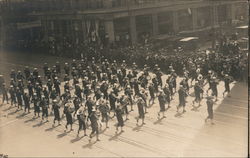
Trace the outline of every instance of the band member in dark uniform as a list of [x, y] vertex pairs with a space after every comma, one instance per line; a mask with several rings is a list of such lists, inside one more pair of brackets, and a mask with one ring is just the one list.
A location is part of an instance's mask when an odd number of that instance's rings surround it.
[[170, 95], [171, 97], [171, 93], [169, 89], [169, 84], [168, 86], [167, 82], [163, 88], [164, 95], [165, 99], [165, 101], [168, 105], [168, 108], [172, 107], [170, 105], [171, 99]]
[[116, 107], [117, 98], [113, 91], [111, 91], [111, 93], [109, 95], [110, 111], [113, 111], [114, 112], [114, 116], [113, 114], [112, 119], [115, 115], [115, 111]]
[[8, 105], [8, 91], [5, 83], [3, 83], [2, 86], [2, 96], [3, 96], [2, 100], [2, 104], [4, 104], [5, 99], [6, 100]]
[[37, 113], [39, 118], [41, 116], [39, 115], [40, 113], [40, 107], [39, 106], [40, 102], [39, 98], [38, 98], [36, 93], [34, 93], [33, 103], [34, 105], [34, 116], [35, 118]]
[[68, 103], [66, 103], [63, 111], [66, 116], [66, 122], [67, 122], [65, 126], [66, 130], [65, 128], [65, 132], [68, 128], [68, 125], [70, 125], [70, 131], [74, 130], [72, 129], [73, 121], [72, 115], [71, 112], [72, 112]]
[[24, 72], [25, 76], [25, 78], [27, 81], [30, 76], [30, 70], [28, 66], [25, 66]]
[[206, 119], [205, 120], [206, 123], [209, 118], [211, 120], [211, 124], [214, 125], [213, 118], [213, 103], [214, 105], [213, 97], [209, 96], [207, 98], [207, 103], [206, 101], [207, 105], [207, 109], [208, 115]]
[[60, 123], [61, 118], [60, 120], [60, 110], [59, 112], [60, 106], [59, 106], [57, 101], [55, 98], [52, 102], [52, 108], [54, 112], [54, 117], [53, 126], [55, 123], [55, 121], [58, 121], [58, 125], [62, 125]]
[[59, 73], [60, 75], [61, 71], [61, 67], [59, 62], [57, 60], [55, 67], [56, 65], [56, 69], [57, 73]]
[[91, 125], [92, 131], [90, 135], [90, 140], [88, 141], [91, 141], [91, 139], [93, 136], [93, 134], [96, 134], [96, 141], [100, 141], [99, 138], [99, 134], [98, 121], [98, 117], [96, 113], [96, 109], [94, 108], [93, 108], [89, 118], [90, 118]]
[[23, 96], [24, 103], [25, 107], [24, 109], [25, 113], [27, 109], [29, 114], [30, 112], [30, 102], [29, 95], [25, 92]]
[[28, 85], [27, 86], [29, 94], [29, 99], [33, 100], [33, 95], [34, 91], [33, 90], [33, 86], [31, 82], [32, 81], [28, 81]]
[[22, 92], [21, 91], [17, 86], [16, 90], [16, 94], [18, 107], [19, 110], [19, 106], [20, 107], [22, 111], [23, 101], [22, 96]]
[[55, 77], [54, 86], [55, 89], [58, 96], [59, 95], [60, 96], [61, 95], [60, 86], [61, 83], [57, 77]]
[[198, 102], [198, 107], [202, 106], [201, 105], [200, 103], [201, 101], [201, 97], [202, 89], [198, 82], [199, 81], [195, 81], [194, 90], [195, 95], [195, 99], [193, 101], [193, 107], [196, 101], [197, 104]]
[[65, 63], [64, 69], [65, 73], [65, 74], [69, 75], [70, 73], [70, 68], [68, 64], [69, 63]]
[[129, 103], [128, 97], [123, 94], [122, 93], [121, 99], [120, 97], [119, 102], [123, 109], [123, 113], [124, 112], [126, 116], [126, 120], [129, 120], [128, 117], [129, 112], [127, 106]]
[[179, 98], [179, 106], [177, 106], [177, 112], [179, 112], [179, 108], [182, 107], [183, 107], [183, 113], [187, 111], [185, 109], [186, 103], [186, 99], [187, 95], [185, 91], [185, 90], [182, 85], [180, 85], [180, 89], [178, 90]]
[[14, 88], [13, 85], [10, 85], [10, 89], [9, 90], [11, 102], [11, 106], [14, 104], [16, 107], [16, 102], [17, 104], [16, 99], [16, 93]]
[[76, 111], [79, 126], [77, 134], [77, 136], [79, 136], [80, 130], [84, 130], [84, 136], [87, 136], [86, 131], [86, 118], [85, 111], [83, 107], [80, 107], [77, 111], [77, 113]]
[[150, 83], [149, 88], [148, 86], [150, 96], [149, 105], [153, 105], [155, 102], [154, 103], [155, 97], [155, 91], [154, 84], [152, 83]]
[[96, 107], [93, 106], [95, 106], [95, 102], [92, 100], [90, 96], [89, 95], [85, 104], [85, 108], [86, 106], [88, 110], [88, 119], [86, 120], [90, 119], [91, 113], [92, 113], [92, 109]]
[[16, 73], [14, 69], [12, 69], [10, 75], [10, 79], [11, 77], [14, 81], [15, 83], [16, 81]]
[[211, 84], [212, 96], [215, 96], [216, 98], [215, 102], [219, 100], [217, 99], [218, 97], [218, 89], [217, 88], [218, 82], [216, 78], [217, 77], [213, 77], [211, 81]]
[[101, 118], [101, 122], [105, 122], [106, 126], [106, 128], [110, 128], [108, 127], [109, 115], [110, 110], [107, 102], [107, 101], [103, 99], [100, 100], [103, 100], [99, 103], [99, 107], [98, 108], [101, 114], [102, 120]]
[[51, 94], [52, 90], [53, 84], [51, 80], [52, 79], [48, 79], [47, 85], [46, 83], [49, 93]]
[[137, 79], [135, 78], [133, 85], [135, 94], [134, 93], [135, 97], [137, 94], [138, 96], [140, 92], [139, 87], [139, 83]]
[[79, 98], [75, 95], [74, 94], [74, 98], [73, 102], [75, 110], [74, 114], [72, 115], [75, 116], [77, 112], [81, 105], [81, 101], [80, 98]]
[[122, 116], [123, 112], [121, 104], [119, 104], [116, 109], [117, 110], [115, 110], [118, 123], [117, 124], [116, 128], [116, 132], [118, 132], [118, 127], [121, 127], [121, 132], [125, 132], [123, 131], [124, 121]]
[[160, 113], [162, 113], [162, 118], [166, 118], [165, 115], [165, 109], [166, 111], [165, 106], [166, 100], [165, 102], [165, 97], [162, 90], [159, 90], [158, 100], [159, 102], [160, 107], [160, 111], [158, 113], [158, 119], [160, 119]]
[[230, 95], [230, 84], [232, 81], [231, 76], [230, 78], [228, 74], [225, 74], [224, 81], [224, 83], [225, 89], [223, 93], [223, 98], [225, 95], [225, 93], [228, 93], [228, 97], [232, 97]]
[[40, 105], [42, 109], [42, 122], [46, 116], [46, 122], [48, 122], [48, 113], [49, 103], [48, 103], [46, 98], [44, 97], [46, 96], [42, 96], [42, 98], [40, 102]]
[[133, 111], [133, 98], [132, 100], [133, 90], [130, 88], [132, 87], [128, 85], [128, 87], [127, 85], [124, 91], [124, 94], [128, 97], [131, 107], [131, 111]]
[[144, 111], [145, 106], [145, 102], [141, 97], [137, 96], [137, 101], [138, 111], [139, 115], [136, 120], [137, 120], [137, 126], [140, 118], [141, 120], [142, 118], [142, 124], [146, 124], [144, 123], [145, 113], [145, 109]]

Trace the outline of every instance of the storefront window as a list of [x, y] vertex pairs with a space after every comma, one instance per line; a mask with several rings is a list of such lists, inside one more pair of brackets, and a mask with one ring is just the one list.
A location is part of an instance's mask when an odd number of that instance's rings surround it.
[[167, 34], [171, 32], [173, 32], [173, 20], [172, 16], [173, 18], [172, 12], [162, 12], [164, 13], [159, 13], [158, 16], [158, 21], [159, 33], [162, 34]]
[[198, 8], [197, 11], [197, 24], [198, 28], [203, 28], [207, 27], [211, 25], [210, 20], [211, 20], [210, 9], [209, 7], [201, 7], [203, 8]]
[[178, 11], [178, 15], [179, 21], [178, 20], [179, 26], [179, 30], [182, 31], [191, 30], [192, 28], [192, 13], [190, 8], [188, 9], [186, 9]]
[[139, 41], [141, 41], [141, 42], [145, 40], [145, 38], [147, 38], [151, 36], [153, 27], [152, 24], [152, 16], [150, 15], [144, 15], [142, 16], [137, 16], [136, 19], [136, 28]]

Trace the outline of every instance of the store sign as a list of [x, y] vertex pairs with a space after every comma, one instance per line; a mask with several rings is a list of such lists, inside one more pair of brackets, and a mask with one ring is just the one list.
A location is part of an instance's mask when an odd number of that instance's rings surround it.
[[41, 21], [39, 20], [37, 21], [35, 21], [23, 23], [17, 23], [17, 29], [25, 29], [37, 27], [41, 27]]

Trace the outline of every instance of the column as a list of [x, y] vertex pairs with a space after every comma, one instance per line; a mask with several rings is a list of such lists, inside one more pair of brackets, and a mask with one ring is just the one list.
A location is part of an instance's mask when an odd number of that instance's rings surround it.
[[198, 27], [197, 23], [198, 19], [197, 8], [192, 8], [191, 13], [192, 11], [192, 26], [193, 30], [197, 29]]
[[155, 14], [152, 14], [152, 18], [153, 30], [153, 36], [158, 35], [158, 17], [157, 13], [153, 13]]
[[179, 29], [179, 22], [178, 15], [178, 11], [173, 11], [173, 29], [175, 33], [178, 33]]
[[111, 42], [112, 44], [115, 40], [114, 33], [114, 25], [113, 20], [108, 20], [104, 22], [105, 28], [105, 33], [108, 34], [110, 44]]
[[130, 16], [129, 19], [129, 23], [130, 35], [131, 43], [134, 44], [137, 42], [137, 36], [136, 25], [135, 16]]

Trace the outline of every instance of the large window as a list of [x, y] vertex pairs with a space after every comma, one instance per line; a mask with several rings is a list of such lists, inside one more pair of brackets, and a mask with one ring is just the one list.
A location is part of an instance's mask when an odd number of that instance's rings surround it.
[[207, 27], [211, 25], [211, 15], [210, 8], [208, 7], [201, 7], [203, 8], [198, 8], [197, 11], [197, 25], [200, 29], [201, 28]]
[[162, 34], [167, 34], [173, 32], [173, 13], [171, 12], [161, 12], [163, 13], [159, 13], [158, 16], [158, 21], [159, 33]]
[[235, 9], [234, 8], [235, 14], [235, 19], [241, 21], [247, 21], [248, 17], [247, 14], [248, 16], [248, 4], [246, 3], [238, 3], [234, 5]]
[[182, 31], [191, 30], [192, 28], [192, 12], [190, 8], [188, 9], [186, 9], [178, 11], [178, 16], [179, 30]]
[[222, 24], [227, 21], [227, 9], [226, 5], [219, 5], [217, 8], [218, 16], [218, 20], [220, 24]]

